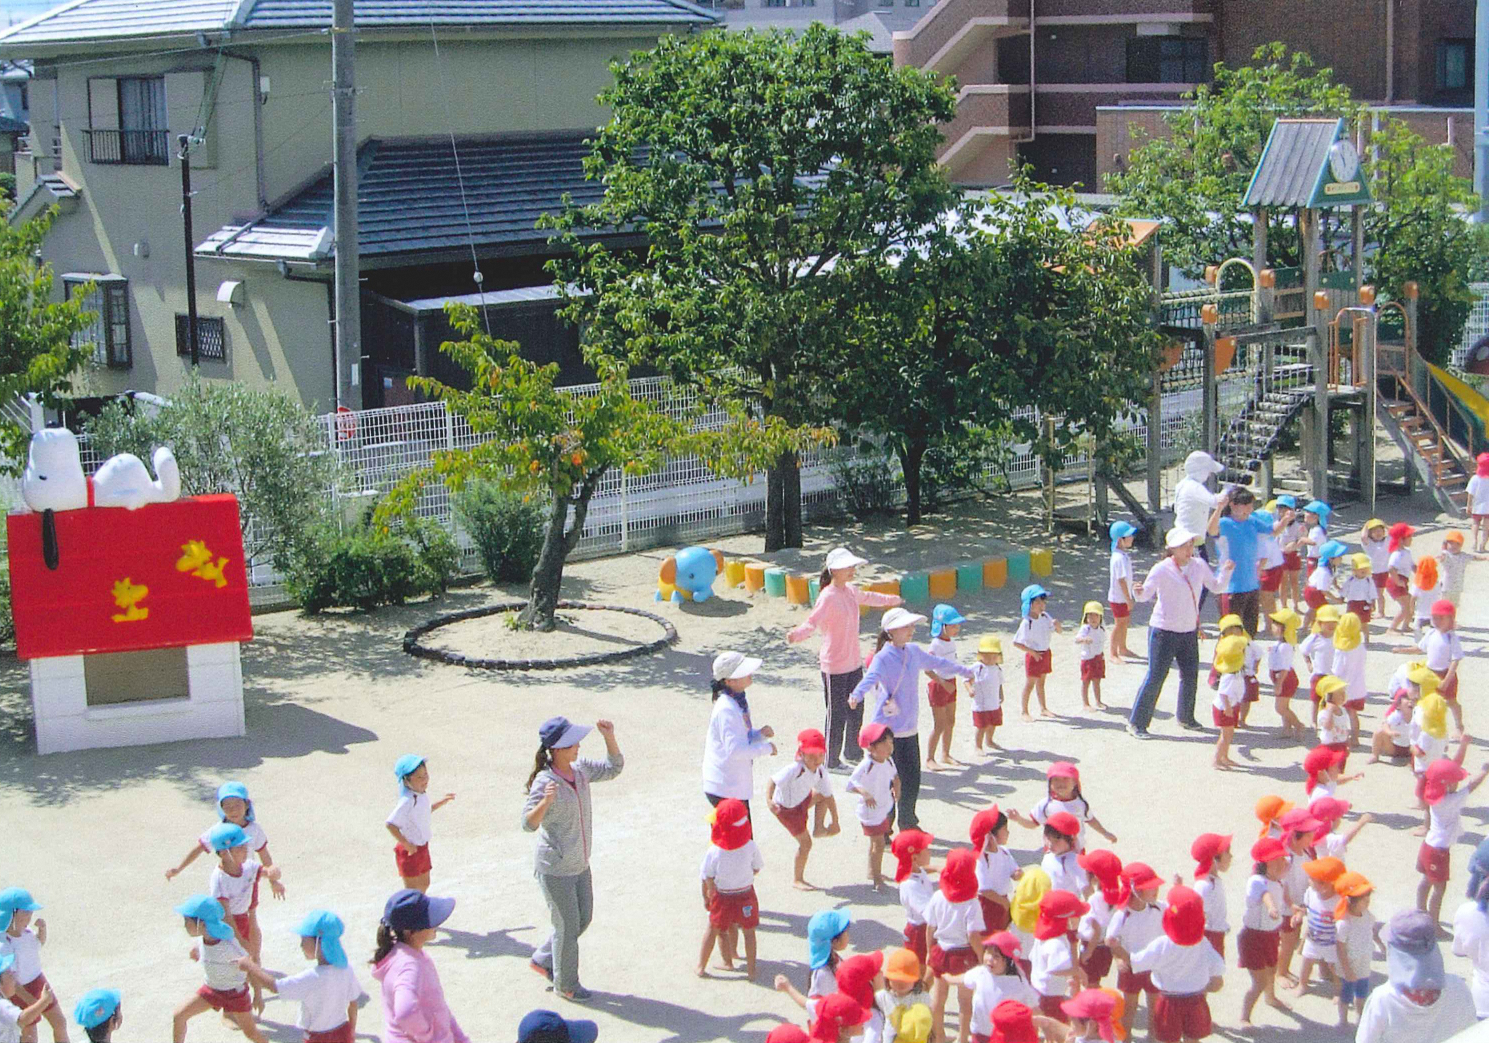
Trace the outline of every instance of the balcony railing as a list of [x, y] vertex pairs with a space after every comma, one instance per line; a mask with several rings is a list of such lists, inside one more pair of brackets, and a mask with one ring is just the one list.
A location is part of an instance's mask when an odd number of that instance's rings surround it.
[[166, 130], [142, 130], [88, 129], [90, 158], [93, 163], [133, 165], [169, 165], [170, 153], [170, 132]]

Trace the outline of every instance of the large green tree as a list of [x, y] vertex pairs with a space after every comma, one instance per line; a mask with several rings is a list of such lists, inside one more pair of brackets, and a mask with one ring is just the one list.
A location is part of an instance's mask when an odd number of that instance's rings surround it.
[[[864, 40], [815, 24], [800, 34], [742, 32], [664, 38], [654, 49], [612, 66], [616, 82], [599, 97], [613, 116], [596, 136], [587, 170], [606, 185], [602, 202], [568, 211], [553, 224], [574, 248], [572, 259], [553, 266], [572, 320], [582, 323], [620, 357], [654, 367], [700, 389], [706, 399], [744, 403], [754, 415], [798, 428], [823, 415], [822, 399], [833, 380], [822, 364], [842, 344], [846, 290], [835, 266], [844, 258], [880, 258], [954, 202], [956, 196], [935, 162], [941, 137], [935, 125], [951, 119], [955, 105], [950, 87], [931, 74], [895, 68], [867, 49]], [[800, 485], [797, 453], [788, 447], [768, 468], [766, 550], [801, 544]], [[614, 228], [635, 228], [645, 241], [639, 249], [612, 250], [585, 233]]]

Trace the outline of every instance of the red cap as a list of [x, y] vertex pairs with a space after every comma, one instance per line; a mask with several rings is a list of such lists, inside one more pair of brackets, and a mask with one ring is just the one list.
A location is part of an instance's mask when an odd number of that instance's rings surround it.
[[995, 804], [990, 808], [976, 813], [971, 820], [969, 833], [971, 842], [974, 849], [980, 852], [983, 848], [987, 836], [991, 834], [1002, 814], [999, 807]]
[[1208, 833], [1200, 835], [1193, 843], [1190, 850], [1191, 856], [1196, 862], [1196, 877], [1208, 876], [1213, 867], [1213, 862], [1219, 854], [1230, 849], [1233, 836]]
[[794, 1024], [780, 1024], [767, 1035], [765, 1043], [810, 1043], [810, 1039], [806, 1032]]
[[863, 1006], [872, 1010], [874, 1006], [873, 979], [882, 971], [885, 955], [880, 951], [866, 954], [857, 954], [844, 959], [839, 965], [835, 975], [839, 991]]
[[1123, 868], [1120, 875], [1121, 880], [1118, 901], [1118, 905], [1126, 905], [1135, 891], [1162, 885], [1161, 879], [1151, 866], [1137, 862], [1129, 862]]
[[993, 1030], [989, 1038], [989, 1043], [1039, 1043], [1039, 1036], [1034, 1024], [1032, 1011], [1025, 1005], [1015, 1000], [1004, 1000], [995, 1007], [991, 1015]]
[[1081, 822], [1071, 813], [1061, 811], [1048, 816], [1046, 820], [1045, 825], [1068, 837], [1074, 838], [1081, 832]]
[[1279, 820], [1279, 824], [1285, 833], [1314, 833], [1322, 826], [1322, 822], [1316, 818], [1305, 808], [1296, 808], [1285, 815]]
[[1048, 891], [1040, 898], [1038, 920], [1033, 931], [1035, 939], [1044, 940], [1064, 934], [1068, 931], [1068, 919], [1086, 913], [1091, 907], [1070, 891], [1058, 890]]
[[1422, 792], [1424, 800], [1430, 805], [1437, 805], [1447, 794], [1447, 785], [1467, 779], [1469, 773], [1453, 760], [1444, 758], [1432, 762], [1425, 770]]
[[1096, 879], [1101, 889], [1103, 897], [1109, 905], [1115, 905], [1119, 902], [1121, 862], [1115, 854], [1106, 850], [1092, 850], [1080, 853], [1077, 857], [1078, 865]]
[[929, 834], [917, 829], [906, 829], [895, 836], [891, 844], [891, 852], [897, 860], [895, 882], [901, 882], [908, 878], [912, 870], [912, 860], [914, 855], [929, 848], [935, 839]]
[[752, 839], [752, 830], [748, 807], [741, 801], [731, 797], [720, 801], [714, 810], [711, 832], [711, 840], [714, 845], [726, 851], [735, 850], [742, 847]]
[[[1303, 768], [1308, 777], [1305, 786], [1305, 792], [1311, 795], [1318, 782], [1318, 776], [1323, 772], [1340, 766], [1345, 760], [1348, 754], [1344, 751], [1331, 749], [1327, 746], [1316, 746], [1306, 754], [1303, 763]], [[1286, 828], [1286, 820], [1284, 816], [1284, 828]]]
[[983, 936], [983, 945], [995, 947], [1007, 958], [1012, 959], [1022, 951], [1021, 943], [1016, 935], [1006, 930], [989, 933]]
[[861, 729], [858, 740], [860, 747], [866, 749], [879, 741], [889, 731], [888, 726], [882, 723], [874, 722], [866, 725]]
[[1069, 778], [1079, 783], [1080, 776], [1078, 768], [1074, 763], [1066, 761], [1058, 761], [1051, 764], [1047, 770], [1047, 778], [1051, 779], [1056, 777]]
[[1338, 821], [1349, 811], [1351, 806], [1350, 802], [1329, 796], [1322, 796], [1311, 802], [1308, 808], [1308, 814], [1326, 824]]
[[1450, 601], [1446, 599], [1440, 599], [1432, 603], [1430, 610], [1430, 614], [1434, 616], [1439, 615], [1455, 616], [1456, 612], [1456, 606]]
[[1191, 888], [1181, 885], [1175, 885], [1168, 892], [1168, 904], [1163, 915], [1163, 928], [1167, 936], [1176, 944], [1183, 946], [1195, 945], [1203, 939], [1206, 921], [1202, 897]]
[[812, 1038], [824, 1040], [837, 1040], [843, 1028], [855, 1027], [866, 1023], [871, 1016], [871, 1011], [842, 992], [839, 992], [817, 999], [816, 1016], [812, 1029]]
[[822, 732], [816, 729], [806, 729], [798, 733], [797, 739], [798, 743], [797, 752], [798, 757], [805, 754], [826, 754], [826, 740]]
[[976, 897], [979, 889], [975, 871], [976, 855], [970, 848], [954, 848], [949, 854], [940, 874], [940, 889], [949, 901], [954, 903], [968, 901]]
[[1255, 843], [1249, 852], [1254, 863], [1264, 863], [1287, 855], [1286, 848], [1279, 838], [1265, 837]]
[[1114, 1043], [1116, 1037], [1112, 1019], [1116, 1004], [1116, 1000], [1106, 992], [1095, 988], [1087, 988], [1071, 999], [1061, 1002], [1060, 1007], [1065, 1014], [1072, 1018], [1095, 1021], [1101, 1039], [1110, 1043]]

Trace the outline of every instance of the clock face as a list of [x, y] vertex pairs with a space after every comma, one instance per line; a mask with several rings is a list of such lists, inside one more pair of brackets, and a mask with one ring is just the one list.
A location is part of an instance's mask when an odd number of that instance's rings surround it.
[[1330, 150], [1329, 159], [1331, 171], [1336, 181], [1345, 182], [1353, 180], [1359, 170], [1359, 157], [1352, 143], [1345, 139], [1341, 139], [1333, 144]]

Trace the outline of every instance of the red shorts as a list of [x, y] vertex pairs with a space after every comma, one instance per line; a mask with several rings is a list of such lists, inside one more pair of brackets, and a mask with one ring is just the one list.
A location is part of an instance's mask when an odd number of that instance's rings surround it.
[[1313, 674], [1310, 678], [1309, 695], [1312, 700], [1318, 701], [1318, 693], [1317, 688], [1319, 683], [1326, 674]]
[[428, 844], [420, 845], [412, 855], [406, 853], [401, 844], [397, 844], [394, 849], [399, 875], [406, 879], [416, 877], [430, 873], [432, 865]]
[[1277, 566], [1272, 568], [1262, 570], [1259, 579], [1260, 589], [1265, 592], [1275, 593], [1279, 591], [1282, 582], [1285, 566]]
[[943, 950], [939, 945], [932, 943], [929, 950], [928, 965], [936, 978], [948, 975], [958, 975], [976, 966], [978, 962], [976, 954], [970, 946], [954, 948], [950, 950]]
[[1101, 680], [1105, 678], [1105, 661], [1104, 655], [1080, 660], [1080, 674], [1082, 682]]
[[1026, 675], [1030, 677], [1036, 677], [1048, 675], [1052, 669], [1052, 652], [1048, 649], [1039, 653], [1025, 653], [1025, 660]]
[[1204, 933], [1206, 938], [1215, 949], [1217, 953], [1223, 957], [1225, 956], [1225, 941], [1226, 937], [1225, 932], [1206, 930]]
[[743, 891], [735, 892], [715, 891], [709, 905], [709, 922], [711, 927], [720, 931], [736, 926], [752, 930], [759, 924], [759, 910], [755, 889], [751, 887]]
[[1410, 757], [1410, 747], [1394, 743], [1393, 741], [1391, 750], [1388, 756], [1398, 759], [1405, 759]]
[[928, 677], [927, 693], [930, 706], [935, 707], [942, 707], [955, 704], [956, 698], [956, 687], [954, 681], [945, 681], [938, 678]]
[[892, 832], [894, 816], [893, 811], [879, 823], [874, 825], [861, 824], [863, 835], [870, 837], [879, 836], [887, 836]]
[[1456, 673], [1448, 680], [1448, 670], [1434, 671], [1441, 679], [1445, 679], [1438, 689], [1438, 693], [1448, 702], [1456, 701], [1458, 692], [1458, 679]]
[[1362, 625], [1368, 625], [1372, 618], [1372, 604], [1369, 602], [1352, 600], [1347, 603], [1347, 611], [1356, 615], [1361, 619]]
[[1152, 1034], [1161, 1043], [1178, 1043], [1183, 1039], [1203, 1039], [1212, 1032], [1211, 1016], [1206, 995], [1202, 993], [1185, 996], [1175, 996], [1161, 992], [1154, 999], [1152, 1007]]
[[1243, 927], [1238, 939], [1238, 964], [1242, 969], [1255, 970], [1275, 968], [1279, 960], [1280, 938], [1280, 930], [1265, 931]]
[[1131, 607], [1129, 603], [1125, 602], [1109, 601], [1108, 605], [1112, 613], [1114, 619], [1125, 619], [1129, 617], [1131, 612]]
[[1313, 610], [1316, 611], [1327, 603], [1327, 597], [1325, 592], [1316, 588], [1309, 586], [1304, 589], [1303, 594], [1305, 603]]
[[1108, 945], [1102, 944], [1093, 947], [1089, 958], [1081, 962], [1082, 969], [1087, 976], [1089, 987], [1098, 989], [1100, 980], [1110, 971], [1113, 961], [1112, 953]]
[[1299, 552], [1293, 551], [1284, 551], [1284, 563], [1283, 567], [1286, 572], [1299, 572], [1302, 568], [1302, 558]]
[[1277, 671], [1271, 671], [1271, 680], [1276, 698], [1289, 699], [1295, 695], [1300, 685], [1295, 671], [1290, 669], [1285, 672]]
[[1448, 849], [1433, 847], [1424, 843], [1420, 846], [1417, 862], [1417, 868], [1429, 882], [1446, 884], [1450, 876], [1450, 853]]
[[812, 805], [811, 797], [809, 796], [796, 806], [784, 808], [778, 811], [773, 804], [771, 810], [774, 815], [793, 837], [798, 836], [807, 830], [809, 812]]
[[1386, 591], [1392, 598], [1398, 601], [1404, 601], [1408, 599], [1409, 595], [1409, 590], [1406, 583], [1394, 577], [1388, 576]]
[[1360, 712], [1364, 710], [1366, 706], [1366, 698], [1346, 700], [1344, 705], [1347, 710], [1352, 710], [1356, 712]]
[[1253, 676], [1249, 676], [1244, 679], [1244, 697], [1243, 701], [1246, 703], [1253, 703], [1259, 701], [1260, 695], [1260, 683], [1258, 678]]
[[903, 930], [903, 934], [906, 948], [914, 952], [922, 967], [926, 966], [927, 952], [926, 933], [927, 929], [925, 924], [911, 924], [907, 923]]
[[[48, 985], [47, 979], [44, 974], [40, 974], [30, 982], [22, 984], [21, 988], [32, 997], [33, 1002], [39, 998]], [[43, 1013], [57, 1007], [55, 996], [52, 1001], [43, 1009]]]
[[197, 991], [197, 996], [207, 1002], [212, 1009], [227, 1013], [247, 1013], [251, 1011], [251, 995], [247, 985], [236, 991], [217, 990], [203, 984]]
[[1372, 573], [1372, 580], [1377, 590], [1383, 591], [1387, 588], [1389, 577], [1389, 572]]
[[1117, 990], [1126, 994], [1146, 992], [1153, 996], [1157, 991], [1151, 980], [1151, 972], [1135, 973], [1129, 970], [1119, 969], [1117, 981]]
[[252, 917], [251, 912], [242, 914], [231, 914], [231, 921], [240, 939], [246, 943], [250, 935], [252, 923]]
[[1063, 1024], [1069, 1024], [1069, 1017], [1062, 1009], [1061, 1004], [1068, 998], [1064, 995], [1048, 996], [1041, 994], [1039, 1004], [1039, 1013]]
[[354, 1032], [350, 1022], [346, 1022], [336, 1028], [319, 1032], [312, 1032], [306, 1031], [304, 1035], [304, 1043], [354, 1043]]
[[978, 728], [1002, 726], [1003, 722], [1003, 712], [1001, 706], [997, 709], [986, 711], [973, 710], [973, 725]]
[[1215, 728], [1233, 728], [1238, 726], [1239, 720], [1239, 708], [1224, 712], [1212, 705], [1212, 723]]
[[989, 932], [1000, 931], [1008, 927], [1010, 920], [1009, 909], [1005, 906], [989, 899], [983, 895], [979, 895], [979, 901], [985, 924], [985, 930]]

